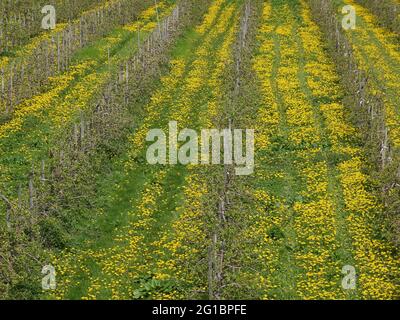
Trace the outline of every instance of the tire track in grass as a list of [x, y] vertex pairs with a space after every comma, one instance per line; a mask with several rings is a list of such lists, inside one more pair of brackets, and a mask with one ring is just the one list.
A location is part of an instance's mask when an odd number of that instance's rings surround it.
[[[279, 195], [279, 191], [290, 195], [293, 191], [292, 186], [291, 175], [283, 175], [280, 166], [284, 163], [288, 171], [293, 169], [285, 157], [286, 153], [279, 148], [272, 151], [272, 145], [276, 145], [277, 141], [283, 141], [287, 136], [287, 125], [282, 96], [279, 91], [277, 80], [277, 76], [283, 63], [282, 57], [285, 47], [283, 41], [275, 31], [279, 26], [283, 28], [288, 25], [275, 11], [276, 3], [266, 2], [263, 8], [262, 21], [256, 36], [259, 46], [251, 63], [257, 78], [259, 91], [249, 96], [261, 96], [260, 100], [253, 103], [258, 106], [257, 115], [255, 119], [256, 139], [256, 164], [254, 176], [247, 181], [239, 192], [248, 197], [249, 206], [238, 206], [239, 213], [229, 212], [229, 216], [236, 216], [240, 224], [238, 238], [245, 240], [235, 245], [231, 250], [242, 252], [240, 255], [228, 252], [227, 255], [233, 257], [232, 264], [227, 276], [231, 289], [227, 288], [225, 294], [229, 294], [235, 288], [241, 288], [234, 296], [242, 299], [255, 298], [269, 298], [281, 296], [290, 296], [295, 284], [291, 273], [283, 270], [293, 270], [292, 259], [288, 248], [291, 243], [292, 235], [288, 236], [292, 229], [290, 212], [288, 215], [284, 197]], [[242, 87], [247, 88], [246, 82]]]
[[[243, 268], [248, 272], [241, 275], [251, 283], [259, 298], [270, 299], [292, 299], [306, 296], [302, 286], [317, 284], [312, 277], [312, 273], [304, 274], [312, 271], [306, 261], [314, 258], [314, 262], [319, 261], [303, 248], [312, 228], [301, 222], [301, 216], [313, 220], [301, 206], [313, 208], [312, 197], [307, 198], [307, 191], [314, 191], [309, 187], [312, 183], [305, 178], [303, 168], [298, 164], [307, 160], [306, 154], [311, 151], [319, 140], [315, 131], [312, 110], [307, 107], [299, 113], [299, 108], [303, 107], [305, 100], [298, 75], [301, 71], [301, 62], [296, 42], [296, 20], [288, 5], [277, 1], [265, 5], [264, 14], [264, 24], [260, 29], [260, 38], [264, 40], [259, 47], [263, 54], [255, 60], [254, 68], [259, 78], [265, 103], [259, 111], [260, 116], [256, 131], [263, 136], [258, 138], [257, 162], [264, 164], [256, 167], [256, 178], [252, 190], [256, 214], [249, 215], [251, 220], [250, 227], [244, 232], [243, 237], [249, 235], [254, 237], [253, 250], [248, 253], [247, 263]], [[251, 271], [256, 272], [257, 277], [251, 274]]]
[[[276, 170], [272, 175], [276, 182], [281, 177], [283, 184], [279, 189], [274, 190], [279, 202], [271, 205], [280, 208], [269, 210], [281, 212], [283, 225], [270, 226], [268, 237], [271, 243], [276, 242], [281, 242], [281, 246], [278, 256], [278, 264], [272, 277], [273, 289], [269, 293], [273, 298], [294, 299], [299, 298], [306, 299], [311, 297], [315, 294], [329, 294], [327, 289], [331, 284], [327, 282], [325, 275], [331, 267], [328, 252], [319, 242], [331, 245], [333, 240], [329, 234], [332, 229], [327, 226], [332, 225], [331, 206], [324, 193], [317, 189], [313, 189], [313, 184], [317, 184], [321, 188], [326, 188], [324, 176], [317, 178], [309, 171], [307, 164], [313, 166], [318, 163], [309, 162], [308, 155], [317, 153], [320, 142], [320, 137], [315, 125], [312, 108], [308, 101], [303, 89], [300, 77], [302, 70], [302, 59], [297, 43], [297, 18], [290, 8], [297, 3], [290, 5], [275, 1], [273, 5], [275, 19], [287, 21], [287, 24], [279, 24], [275, 30], [275, 37], [279, 37], [281, 53], [281, 65], [277, 74], [276, 87], [277, 95], [281, 97], [280, 106], [281, 119], [284, 118], [284, 130], [281, 139], [276, 140], [271, 153], [272, 160], [281, 149], [282, 151], [280, 162], [285, 164], [283, 169]], [[322, 225], [322, 220], [328, 230], [314, 235], [315, 229]], [[319, 206], [323, 206], [328, 214], [318, 210]]]
[[[350, 237], [344, 228], [345, 222], [343, 212], [343, 203], [339, 186], [335, 178], [336, 170], [332, 160], [342, 155], [333, 152], [324, 117], [321, 108], [328, 107], [334, 102], [340, 102], [341, 91], [337, 84], [339, 80], [335, 73], [334, 66], [329, 64], [323, 50], [323, 43], [317, 27], [312, 23], [309, 9], [303, 1], [292, 5], [293, 14], [299, 17], [298, 22], [293, 31], [293, 36], [296, 40], [300, 59], [298, 77], [302, 93], [305, 97], [304, 102], [310, 104], [314, 120], [315, 134], [320, 137], [320, 149], [315, 158], [310, 157], [310, 163], [303, 170], [303, 175], [307, 177], [308, 191], [305, 196], [315, 196], [316, 202], [310, 206], [316, 205], [321, 208], [311, 208], [318, 213], [320, 217], [305, 215], [312, 225], [314, 219], [316, 224], [308, 231], [308, 238], [304, 237], [308, 247], [307, 251], [318, 255], [320, 259], [304, 261], [302, 256], [301, 262], [308, 271], [307, 276], [300, 285], [303, 299], [342, 299], [347, 296], [341, 288], [341, 268], [346, 265], [354, 265]], [[343, 123], [341, 134], [356, 134], [347, 124]], [[348, 291], [349, 297], [358, 297], [354, 291]], [[300, 205], [300, 210], [305, 210]], [[325, 237], [319, 237], [322, 233]], [[322, 230], [317, 229], [322, 226]]]
[[234, 258], [228, 277], [232, 288], [241, 288], [233, 293], [232, 289], [226, 293], [241, 299], [288, 299], [296, 297], [296, 275], [298, 271], [293, 254], [296, 237], [294, 230], [294, 212], [290, 205], [304, 186], [293, 164], [293, 152], [287, 147], [290, 131], [286, 111], [285, 94], [282, 90], [280, 81], [286, 77], [287, 61], [293, 59], [293, 44], [286, 33], [292, 29], [293, 21], [287, 18], [291, 10], [283, 2], [273, 1], [264, 3], [262, 21], [256, 36], [258, 44], [251, 67], [257, 78], [257, 87], [250, 79], [244, 79], [244, 90], [250, 90], [249, 97], [260, 96], [260, 100], [252, 102], [256, 105], [255, 127], [256, 131], [256, 163], [254, 177], [248, 177], [238, 184], [239, 191], [235, 195], [241, 194], [246, 200], [233, 199], [230, 201], [241, 202], [229, 215], [235, 216], [240, 224], [238, 238], [243, 240], [232, 249], [242, 254], [226, 253]]
[[[262, 87], [265, 96], [268, 89], [273, 93], [259, 111], [264, 113], [266, 108], [272, 108], [263, 118], [265, 123], [259, 123], [259, 127], [267, 126], [266, 145], [262, 146], [257, 154], [259, 166], [256, 167], [256, 179], [253, 193], [256, 205], [256, 220], [249, 233], [261, 238], [262, 245], [257, 246], [254, 252], [257, 256], [258, 267], [255, 268], [260, 274], [260, 297], [265, 299], [274, 298], [289, 299], [295, 297], [296, 280], [295, 275], [299, 272], [294, 260], [293, 251], [296, 245], [296, 237], [294, 221], [295, 213], [291, 207], [291, 203], [304, 186], [294, 165], [294, 155], [289, 145], [290, 131], [289, 120], [287, 113], [288, 103], [285, 99], [290, 99], [295, 94], [291, 91], [291, 85], [281, 84], [287, 76], [289, 64], [295, 57], [293, 49], [294, 45], [289, 36], [294, 22], [290, 14], [289, 5], [273, 0], [269, 9], [267, 3], [264, 11], [267, 19], [265, 27], [266, 49], [271, 49], [274, 53], [273, 58], [267, 53], [266, 59], [273, 59], [271, 72], [267, 73], [268, 79], [260, 73], [261, 69], [255, 66], [264, 87]], [[272, 116], [271, 120], [267, 118], [268, 113]]]

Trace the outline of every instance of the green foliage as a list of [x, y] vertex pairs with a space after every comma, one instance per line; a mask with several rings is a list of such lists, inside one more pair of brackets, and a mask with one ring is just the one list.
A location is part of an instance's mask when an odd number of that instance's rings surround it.
[[44, 246], [50, 248], [62, 249], [65, 247], [67, 239], [65, 233], [57, 219], [49, 217], [40, 221], [39, 224], [40, 235]]
[[132, 299], [148, 299], [158, 294], [163, 293], [167, 294], [172, 292], [177, 289], [175, 283], [171, 280], [161, 280], [155, 279], [151, 276], [144, 276], [143, 278], [137, 279], [133, 281], [133, 286], [139, 288], [134, 291]]
[[274, 240], [279, 240], [285, 238], [285, 234], [284, 233], [280, 227], [275, 225], [270, 229], [269, 229], [267, 233], [269, 237], [273, 239]]

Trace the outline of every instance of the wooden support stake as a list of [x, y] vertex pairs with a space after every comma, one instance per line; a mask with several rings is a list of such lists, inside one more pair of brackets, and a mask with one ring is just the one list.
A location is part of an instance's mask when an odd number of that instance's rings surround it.
[[45, 182], [46, 181], [45, 176], [45, 162], [43, 159], [41, 162], [41, 176], [40, 180], [43, 182]]
[[6, 220], [7, 228], [10, 232], [11, 228], [11, 213], [13, 209], [13, 207], [11, 203], [4, 195], [0, 193], [0, 199], [3, 200], [6, 206]]
[[32, 172], [29, 179], [29, 187], [28, 185], [29, 191], [29, 209], [32, 210], [33, 210], [34, 206], [34, 187], [33, 176], [33, 172]]

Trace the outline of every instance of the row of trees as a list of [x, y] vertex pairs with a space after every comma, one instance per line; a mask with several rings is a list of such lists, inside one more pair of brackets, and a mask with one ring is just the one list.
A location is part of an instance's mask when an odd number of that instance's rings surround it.
[[[245, 225], [248, 217], [243, 216], [243, 210], [236, 216], [235, 211], [243, 200], [244, 193], [238, 178], [235, 174], [234, 166], [225, 165], [222, 169], [214, 173], [206, 172], [214, 181], [211, 185], [217, 186], [217, 195], [212, 214], [209, 233], [208, 268], [208, 299], [224, 299], [227, 288], [236, 288], [234, 281], [228, 277], [227, 270], [229, 274], [232, 269], [243, 267], [237, 264], [236, 256], [232, 254], [232, 248], [236, 246], [235, 234]], [[246, 0], [242, 8], [240, 25], [232, 51], [234, 56], [231, 65], [227, 66], [225, 77], [225, 100], [219, 103], [225, 107], [218, 121], [215, 125], [221, 128], [227, 127], [231, 129], [251, 127], [250, 123], [246, 123], [248, 115], [255, 114], [246, 107], [251, 100], [247, 99], [245, 77], [248, 66], [251, 61], [251, 54], [257, 28], [260, 21], [260, 16], [262, 5], [261, 1], [252, 1]]]
[[13, 112], [14, 106], [20, 103], [24, 99], [31, 97], [42, 89], [48, 82], [50, 77], [61, 73], [68, 69], [71, 59], [76, 52], [94, 40], [108, 33], [116, 27], [137, 19], [139, 13], [154, 3], [152, 0], [137, 0], [133, 1], [125, 0], [119, 0], [109, 4], [85, 13], [77, 20], [68, 24], [65, 28], [57, 32], [50, 34], [35, 46], [32, 51], [25, 54], [21, 57], [13, 60], [7, 65], [0, 69], [0, 114], [7, 115]]
[[347, 103], [351, 108], [354, 123], [360, 128], [365, 144], [365, 151], [370, 160], [372, 174], [376, 179], [380, 188], [380, 196], [383, 200], [386, 207], [387, 221], [395, 242], [400, 243], [400, 150], [394, 148], [389, 136], [386, 124], [384, 99], [372, 89], [373, 74], [362, 70], [358, 65], [351, 46], [336, 16], [336, 11], [329, 0], [309, 0], [315, 16], [331, 45], [334, 58], [342, 76], [343, 83], [348, 92]]
[[44, 16], [41, 9], [46, 5], [54, 5], [56, 12], [57, 22], [62, 23], [75, 19], [85, 11], [100, 5], [106, 0], [57, 0], [39, 1], [35, 0], [33, 1], [2, 1], [0, 5], [0, 54], [7, 54], [16, 47], [25, 44], [28, 40], [44, 31], [41, 27], [41, 22]]

